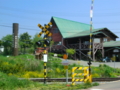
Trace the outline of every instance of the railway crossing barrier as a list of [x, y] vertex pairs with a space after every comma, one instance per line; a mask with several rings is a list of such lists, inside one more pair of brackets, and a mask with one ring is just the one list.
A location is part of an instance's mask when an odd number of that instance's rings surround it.
[[[92, 78], [90, 74], [89, 76], [89, 67], [73, 67], [72, 70], [72, 85], [75, 85], [75, 82], [82, 81], [80, 82], [85, 82], [89, 81], [91, 83], [92, 82]], [[78, 70], [83, 70], [83, 73], [78, 73]], [[83, 78], [80, 78], [80, 76], [83, 76]]]

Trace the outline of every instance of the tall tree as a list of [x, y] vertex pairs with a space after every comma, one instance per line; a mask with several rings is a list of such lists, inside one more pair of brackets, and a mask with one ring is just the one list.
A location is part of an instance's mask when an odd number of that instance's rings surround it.
[[32, 46], [32, 42], [31, 37], [27, 32], [22, 34], [21, 34], [19, 39], [19, 43], [21, 48], [21, 52], [23, 48], [24, 50], [23, 54], [24, 53], [26, 53], [26, 48], [28, 48]]
[[5, 54], [8, 55], [12, 54], [12, 40], [13, 36], [11, 35], [7, 35], [0, 40], [2, 40], [2, 44], [4, 47]]
[[2, 44], [2, 40], [0, 40], [0, 47]]

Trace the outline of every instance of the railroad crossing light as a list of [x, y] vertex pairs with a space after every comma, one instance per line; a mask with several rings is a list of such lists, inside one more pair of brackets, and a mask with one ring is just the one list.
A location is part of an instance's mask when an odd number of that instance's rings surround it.
[[40, 41], [36, 42], [36, 45], [40, 47], [41, 45], [42, 47], [42, 42], [39, 40]]
[[44, 44], [48, 46], [50, 45], [50, 41], [46, 39], [45, 41], [44, 39]]

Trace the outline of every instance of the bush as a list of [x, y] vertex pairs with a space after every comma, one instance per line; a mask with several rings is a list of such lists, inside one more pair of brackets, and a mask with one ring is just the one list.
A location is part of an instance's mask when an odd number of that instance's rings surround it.
[[75, 52], [75, 49], [66, 49], [66, 53], [68, 53], [68, 55], [72, 55], [75, 54], [76, 50]]
[[63, 58], [63, 54], [58, 54], [59, 59], [60, 58]]
[[101, 77], [105, 77], [109, 78], [112, 77], [116, 77], [115, 73], [112, 73], [116, 70], [114, 68], [110, 67], [107, 65], [104, 64], [102, 65], [102, 64], [98, 66], [100, 67], [92, 67], [92, 76], [97, 78]]
[[[5, 73], [11, 76], [12, 75], [19, 77], [31, 78], [36, 77], [36, 78], [39, 77], [43, 78], [44, 70], [43, 72], [44, 68], [44, 62], [39, 60], [36, 60], [33, 55], [29, 55], [28, 54], [24, 55], [20, 55], [15, 57], [11, 56], [10, 57], [0, 56], [0, 71]], [[61, 62], [62, 62], [62, 60], [58, 58], [55, 58], [51, 56], [48, 57], [48, 62], [46, 63], [47, 65], [47, 77], [53, 78], [60, 77], [66, 77], [66, 69], [65, 71], [64, 67]], [[120, 69], [115, 69], [110, 67], [106, 65], [101, 65], [98, 67], [90, 67], [92, 68], [91, 72], [92, 70], [92, 75], [93, 79], [95, 76], [96, 78], [103, 77], [117, 77], [115, 76], [120, 75]], [[73, 64], [68, 66], [68, 71], [69, 73], [68, 74], [70, 78], [72, 74], [71, 70], [72, 72], [72, 67], [81, 67], [82, 65], [77, 64]]]
[[47, 55], [54, 56], [54, 53], [47, 53], [49, 54]]
[[21, 80], [16, 78], [17, 77], [11, 76], [9, 76], [1, 72], [0, 73], [0, 89], [5, 90], [10, 90], [8, 89], [12, 90], [16, 90], [14, 89], [19, 87], [20, 88], [24, 87], [22, 88], [26, 87], [30, 87], [32, 85], [30, 84], [36, 85], [36, 83], [34, 83], [31, 81], [25, 79]]

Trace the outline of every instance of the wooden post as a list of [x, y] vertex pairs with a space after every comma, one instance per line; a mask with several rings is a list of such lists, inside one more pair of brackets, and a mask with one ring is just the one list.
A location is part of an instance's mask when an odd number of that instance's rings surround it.
[[13, 23], [13, 56], [17, 56], [18, 54], [18, 23]]

